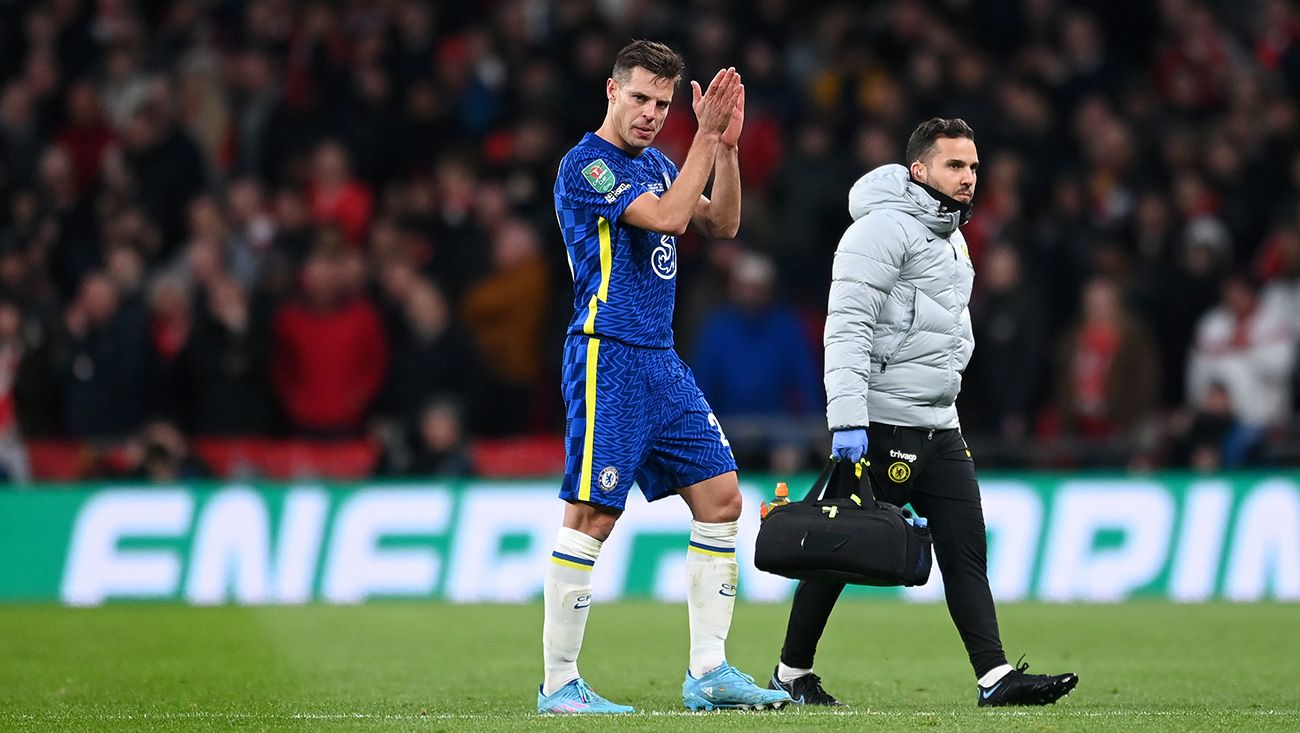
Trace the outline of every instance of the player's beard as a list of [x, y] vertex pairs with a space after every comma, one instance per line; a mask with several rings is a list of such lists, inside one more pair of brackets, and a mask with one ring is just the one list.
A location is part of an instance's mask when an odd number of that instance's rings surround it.
[[[946, 190], [938, 185], [938, 182], [932, 178], [927, 182], [917, 181], [937, 192], [960, 204], [969, 205], [973, 202], [973, 187], [964, 190], [959, 184], [953, 184], [950, 190]], [[964, 193], [970, 196], [966, 199], [961, 199], [957, 196]]]

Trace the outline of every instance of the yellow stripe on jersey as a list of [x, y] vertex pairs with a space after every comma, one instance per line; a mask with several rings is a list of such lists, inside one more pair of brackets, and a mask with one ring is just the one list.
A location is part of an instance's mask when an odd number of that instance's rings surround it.
[[608, 301], [608, 290], [612, 266], [612, 245], [609, 221], [601, 216], [598, 221], [598, 230], [601, 270], [601, 283], [598, 293], [599, 298], [603, 303]]
[[598, 217], [599, 252], [601, 271], [601, 281], [597, 294], [593, 295], [589, 303], [589, 313], [584, 325], [584, 334], [590, 336], [594, 335], [594, 328], [597, 310], [598, 302], [607, 302], [608, 296], [608, 290], [612, 266], [612, 247], [609, 221], [603, 217]]
[[600, 340], [592, 337], [588, 342], [587, 358], [585, 378], [586, 423], [583, 448], [583, 456], [578, 495], [579, 501], [590, 501], [593, 464], [594, 437], [596, 418], [597, 378], [597, 363]]

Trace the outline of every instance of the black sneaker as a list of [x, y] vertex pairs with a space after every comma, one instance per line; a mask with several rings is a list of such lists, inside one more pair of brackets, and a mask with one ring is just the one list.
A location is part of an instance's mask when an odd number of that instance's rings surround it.
[[843, 704], [823, 689], [819, 676], [813, 673], [806, 674], [788, 682], [781, 681], [778, 676], [779, 666], [773, 673], [768, 685], [769, 689], [784, 691], [789, 694], [795, 704], [826, 706], [842, 706]]
[[1069, 694], [1080, 680], [1076, 674], [1047, 675], [1027, 674], [1028, 663], [1022, 663], [1002, 677], [998, 682], [987, 688], [977, 685], [977, 700], [979, 706], [1048, 705]]

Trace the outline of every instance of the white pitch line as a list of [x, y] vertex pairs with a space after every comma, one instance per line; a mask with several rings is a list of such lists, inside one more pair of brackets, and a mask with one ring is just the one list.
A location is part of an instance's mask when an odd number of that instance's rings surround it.
[[[173, 712], [108, 714], [92, 715], [70, 713], [20, 714], [0, 714], [0, 719], [36, 722], [62, 721], [69, 720], [111, 722], [146, 720], [184, 720], [191, 719], [214, 720], [379, 720], [407, 721], [422, 720], [496, 721], [538, 717], [532, 713], [440, 713], [418, 714], [336, 713], [251, 713], [204, 711], [177, 711]], [[1184, 710], [1150, 711], [1071, 711], [1059, 708], [1054, 710], [1010, 710], [988, 711], [989, 716], [1048, 718], [1064, 720], [1072, 718], [1165, 718], [1198, 717], [1210, 713]], [[810, 717], [946, 718], [964, 714], [952, 712], [857, 710], [807, 710], [795, 709], [787, 711], [745, 711], [738, 714], [749, 715], [756, 713], [770, 717], [789, 715]], [[640, 716], [678, 718], [707, 717], [726, 713], [722, 711], [709, 712], [648, 710], [623, 716], [635, 718]], [[1229, 710], [1213, 712], [1259, 718], [1300, 716], [1297, 710]]]

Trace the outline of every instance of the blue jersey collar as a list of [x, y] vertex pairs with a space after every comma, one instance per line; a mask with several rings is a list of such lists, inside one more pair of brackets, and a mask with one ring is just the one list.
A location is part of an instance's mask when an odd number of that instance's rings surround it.
[[611, 143], [598, 135], [594, 132], [587, 132], [584, 136], [582, 143], [604, 148], [627, 159], [635, 159], [639, 157], [640, 153], [633, 155], [628, 153], [621, 148]]

